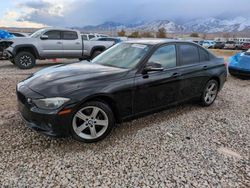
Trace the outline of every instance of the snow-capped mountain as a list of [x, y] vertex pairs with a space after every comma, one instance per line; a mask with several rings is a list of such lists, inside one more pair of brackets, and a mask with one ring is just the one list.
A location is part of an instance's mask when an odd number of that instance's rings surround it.
[[165, 20], [155, 20], [157, 21], [147, 22], [142, 25], [132, 28], [131, 28], [132, 30], [149, 31], [158, 31], [159, 28], [165, 28], [165, 30], [169, 33], [177, 33], [182, 32], [184, 31], [184, 27], [175, 23], [171, 21]]
[[156, 31], [160, 28], [165, 28], [167, 32], [171, 33], [178, 32], [182, 32], [184, 29], [184, 27], [175, 23], [171, 21], [165, 20], [158, 20], [150, 22], [146, 22], [142, 21], [128, 24], [117, 23], [113, 22], [106, 22], [100, 25], [94, 26], [87, 26], [82, 29], [89, 30], [117, 30], [124, 29], [132, 31], [138, 30], [139, 31], [152, 31], [152, 32]]
[[83, 30], [88, 31], [100, 31], [119, 30], [124, 29], [130, 31], [149, 31], [153, 32], [158, 31], [159, 28], [165, 28], [168, 33], [185, 33], [194, 32], [205, 33], [228, 32], [235, 32], [250, 31], [250, 19], [242, 17], [238, 17], [231, 19], [222, 19], [210, 17], [210, 18], [201, 19], [193, 20], [182, 25], [168, 20], [159, 20], [148, 22], [143, 21], [127, 24], [118, 23], [114, 22], [106, 22], [100, 25], [94, 26], [87, 26], [82, 28]]
[[103, 31], [108, 30], [118, 30], [127, 28], [128, 27], [124, 24], [115, 22], [106, 22], [104, 23], [99, 25], [93, 26], [91, 25], [83, 27], [84, 30], [98, 30], [102, 31], [105, 30]]
[[242, 17], [237, 17], [233, 19], [220, 19], [214, 18], [198, 19], [193, 21], [187, 22], [189, 23], [184, 24], [184, 26], [187, 31], [194, 32], [214, 33], [219, 32], [239, 32], [250, 29], [250, 19], [249, 19]]

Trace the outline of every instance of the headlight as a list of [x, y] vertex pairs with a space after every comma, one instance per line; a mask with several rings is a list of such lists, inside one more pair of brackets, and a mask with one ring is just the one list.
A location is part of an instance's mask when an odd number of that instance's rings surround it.
[[33, 103], [39, 108], [49, 110], [53, 110], [57, 109], [70, 100], [71, 99], [65, 98], [56, 97], [54, 98], [48, 98], [42, 99], [32, 100]]

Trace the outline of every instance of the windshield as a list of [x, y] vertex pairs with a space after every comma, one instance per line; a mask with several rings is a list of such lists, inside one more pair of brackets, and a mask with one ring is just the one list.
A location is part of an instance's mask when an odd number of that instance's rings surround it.
[[104, 65], [128, 69], [134, 68], [145, 55], [149, 49], [150, 45], [127, 43], [122, 43], [112, 47], [106, 51], [95, 58], [94, 58], [92, 62], [95, 63]]
[[36, 38], [40, 36], [45, 30], [46, 29], [42, 29], [38, 30], [29, 36], [32, 38]]

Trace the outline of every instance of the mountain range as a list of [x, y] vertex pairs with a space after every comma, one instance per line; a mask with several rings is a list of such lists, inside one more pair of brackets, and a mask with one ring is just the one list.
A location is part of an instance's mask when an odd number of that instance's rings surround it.
[[210, 18], [192, 20], [183, 24], [181, 24], [168, 20], [157, 20], [148, 22], [144, 21], [137, 22], [128, 24], [119, 23], [115, 22], [106, 22], [102, 24], [94, 26], [86, 26], [79, 29], [87, 31], [102, 31], [119, 30], [124, 29], [130, 31], [149, 31], [154, 32], [161, 28], [165, 28], [168, 33], [188, 33], [192, 32], [205, 33], [231, 32], [250, 32], [250, 19], [243, 17], [238, 17], [230, 19], [223, 19], [210, 17]]

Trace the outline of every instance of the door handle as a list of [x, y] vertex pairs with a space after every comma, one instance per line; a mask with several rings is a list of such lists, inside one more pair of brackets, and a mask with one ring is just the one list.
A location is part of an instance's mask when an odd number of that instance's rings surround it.
[[203, 66], [203, 69], [206, 70], [208, 69], [208, 66], [204, 65], [206, 66]]
[[173, 73], [172, 76], [173, 77], [175, 78], [181, 76], [181, 74], [177, 72], [175, 73]]
[[57, 42], [57, 44], [62, 44], [62, 42]]
[[77, 45], [81, 44], [79, 43], [81, 42], [76, 42]]

